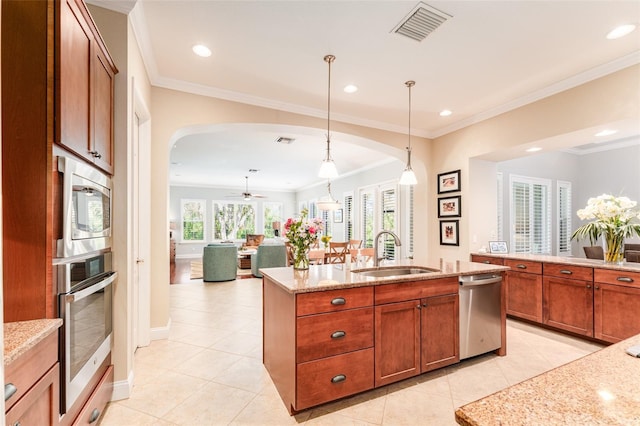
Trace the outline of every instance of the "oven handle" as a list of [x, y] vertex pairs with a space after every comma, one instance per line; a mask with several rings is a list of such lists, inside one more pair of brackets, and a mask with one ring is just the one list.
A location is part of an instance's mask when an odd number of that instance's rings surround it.
[[117, 272], [114, 272], [104, 279], [89, 287], [74, 293], [70, 293], [65, 295], [65, 301], [68, 303], [72, 303], [81, 300], [86, 297], [104, 288], [109, 285], [114, 281], [117, 276]]

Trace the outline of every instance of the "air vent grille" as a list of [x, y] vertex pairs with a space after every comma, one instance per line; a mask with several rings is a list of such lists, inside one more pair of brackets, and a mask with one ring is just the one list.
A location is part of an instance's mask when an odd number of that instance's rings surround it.
[[452, 16], [447, 14], [424, 3], [421, 2], [391, 31], [420, 42], [439, 27]]
[[280, 137], [276, 139], [277, 144], [278, 143], [286, 144], [290, 144], [296, 139], [294, 138], [284, 137]]

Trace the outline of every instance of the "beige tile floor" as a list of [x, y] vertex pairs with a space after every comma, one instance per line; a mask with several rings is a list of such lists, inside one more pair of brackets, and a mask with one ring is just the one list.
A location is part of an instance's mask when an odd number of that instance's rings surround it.
[[150, 346], [138, 349], [135, 356], [135, 376], [133, 390], [129, 399], [110, 403], [101, 422], [101, 426], [146, 425], [377, 425], [455, 425], [454, 414], [455, 408], [600, 349], [599, 345], [510, 320], [507, 327], [508, 355], [502, 358], [489, 354], [464, 361], [456, 365], [303, 412], [293, 417], [289, 416], [261, 361], [261, 279], [245, 279], [223, 283], [204, 283], [195, 279], [186, 284], [171, 285], [170, 291], [172, 323], [169, 340], [153, 341]]

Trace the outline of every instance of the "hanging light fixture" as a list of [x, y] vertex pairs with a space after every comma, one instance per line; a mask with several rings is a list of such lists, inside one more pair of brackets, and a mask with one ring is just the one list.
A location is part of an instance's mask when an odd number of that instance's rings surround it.
[[405, 83], [409, 90], [409, 108], [408, 131], [408, 146], [406, 147], [407, 153], [407, 163], [405, 168], [400, 178], [399, 185], [413, 185], [417, 184], [417, 180], [414, 172], [411, 166], [411, 88], [415, 85], [415, 81], [410, 80]]
[[331, 211], [340, 208], [340, 203], [333, 198], [331, 191], [331, 186], [330, 179], [327, 179], [327, 190], [328, 194], [321, 197], [316, 203], [316, 205], [320, 211]]
[[327, 139], [326, 158], [322, 162], [318, 175], [322, 178], [334, 178], [338, 177], [338, 172], [335, 164], [330, 154], [330, 105], [331, 83], [331, 63], [335, 60], [335, 56], [331, 55], [326, 55], [323, 60], [328, 63], [329, 70], [328, 75], [327, 117]]

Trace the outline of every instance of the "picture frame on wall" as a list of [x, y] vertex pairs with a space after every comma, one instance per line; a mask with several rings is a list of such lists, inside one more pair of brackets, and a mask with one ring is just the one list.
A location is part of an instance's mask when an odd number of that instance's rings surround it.
[[444, 245], [459, 246], [459, 220], [445, 220], [440, 222], [440, 245]]
[[444, 197], [438, 198], [438, 218], [447, 217], [461, 217], [461, 197], [459, 194], [458, 196]]
[[343, 209], [338, 209], [334, 211], [334, 218], [333, 222], [336, 223], [342, 223], [343, 221]]
[[437, 182], [438, 188], [438, 194], [461, 191], [460, 179], [461, 171], [459, 170], [449, 172], [443, 173], [438, 174], [438, 178]]
[[508, 253], [508, 249], [507, 242], [505, 241], [489, 241], [489, 252], [493, 254], [497, 253], [500, 254], [506, 254]]

